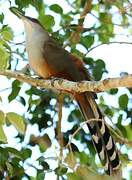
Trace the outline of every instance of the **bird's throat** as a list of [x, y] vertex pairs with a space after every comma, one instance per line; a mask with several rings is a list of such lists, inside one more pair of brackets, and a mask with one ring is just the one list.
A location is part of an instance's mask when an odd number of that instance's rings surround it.
[[44, 77], [48, 73], [44, 72], [43, 72], [42, 68], [46, 62], [45, 61], [44, 56], [43, 58], [44, 50], [44, 45], [49, 38], [48, 34], [42, 29], [38, 27], [34, 28], [36, 29], [31, 28], [33, 27], [27, 24], [23, 24], [25, 25], [26, 35], [26, 46], [29, 62], [30, 65], [33, 70], [39, 75]]

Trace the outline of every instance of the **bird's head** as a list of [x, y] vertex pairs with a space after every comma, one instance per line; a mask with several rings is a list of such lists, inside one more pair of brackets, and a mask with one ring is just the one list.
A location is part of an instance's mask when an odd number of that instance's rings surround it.
[[16, 8], [15, 7], [11, 7], [10, 10], [22, 20], [24, 24], [25, 30], [27, 34], [27, 35], [31, 35], [33, 32], [37, 32], [35, 33], [40, 32], [38, 33], [43, 32], [47, 33], [45, 29], [44, 28], [37, 19], [30, 17], [26, 16], [20, 11]]

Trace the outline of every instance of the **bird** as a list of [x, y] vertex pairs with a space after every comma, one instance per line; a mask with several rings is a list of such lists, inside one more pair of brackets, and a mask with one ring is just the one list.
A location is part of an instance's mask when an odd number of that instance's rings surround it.
[[[80, 58], [72, 54], [66, 50], [61, 46], [59, 44], [41, 24], [37, 19], [30, 17], [26, 16], [21, 12], [17, 9], [12, 9], [12, 12], [22, 19], [24, 26], [26, 37], [26, 48], [28, 56], [30, 66], [34, 71], [36, 73], [41, 77], [45, 79], [48, 79], [53, 77], [57, 78], [61, 78], [76, 82], [85, 80], [90, 81], [91, 77], [87, 71], [83, 62]], [[112, 175], [116, 174], [119, 170], [121, 164], [117, 148], [116, 147], [115, 142], [113, 138], [110, 133], [109, 129], [105, 122], [104, 117], [99, 108], [95, 100], [95, 94], [92, 92], [84, 92], [82, 93], [74, 93], [74, 97], [78, 105], [85, 120], [90, 133], [92, 138], [93, 144], [97, 152], [101, 162], [104, 167], [105, 171], [108, 175]], [[90, 121], [91, 119], [95, 119], [95, 121]]]

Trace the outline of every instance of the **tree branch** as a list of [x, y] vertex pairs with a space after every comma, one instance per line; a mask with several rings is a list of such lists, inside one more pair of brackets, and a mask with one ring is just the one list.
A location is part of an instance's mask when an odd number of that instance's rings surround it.
[[84, 92], [89, 91], [99, 93], [97, 92], [102, 92], [113, 88], [124, 87], [132, 87], [132, 75], [125, 76], [116, 78], [111, 78], [105, 79], [101, 81], [87, 81], [75, 82], [57, 78], [47, 80], [45, 79], [37, 79], [23, 74], [19, 72], [15, 72], [8, 70], [1, 70], [0, 73], [0, 75], [6, 76], [10, 78], [14, 78], [22, 82], [28, 83], [29, 84], [33, 86], [49, 89], [59, 90], [63, 91], [67, 91], [71, 93], [76, 92]]
[[[110, 125], [106, 124], [105, 120], [104, 122], [108, 128], [113, 134], [115, 137], [116, 142], [120, 142], [118, 143], [129, 145], [127, 146], [132, 147], [132, 141], [127, 139], [127, 138], [120, 136]], [[102, 119], [90, 119], [86, 121], [80, 124], [80, 125], [77, 129], [71, 136], [68, 143], [67, 143], [65, 147], [68, 148], [66, 147], [70, 146], [72, 141], [75, 136], [83, 127], [85, 125], [90, 122], [95, 121], [102, 121]]]
[[88, 0], [90, 1], [86, 1], [84, 8], [80, 15], [80, 18], [79, 23], [77, 27], [76, 31], [72, 32], [70, 37], [70, 41], [71, 41], [77, 44], [79, 41], [80, 43], [80, 35], [83, 30], [83, 23], [87, 14], [91, 12], [92, 8], [92, 0]]
[[58, 166], [62, 163], [63, 153], [63, 138], [62, 127], [61, 129], [62, 125], [62, 111], [63, 105], [64, 97], [62, 93], [60, 93], [58, 97], [58, 117], [57, 132], [58, 140], [60, 147], [59, 162]]
[[132, 42], [118, 41], [120, 42], [116, 41], [114, 41], [112, 42], [102, 43], [92, 47], [92, 48], [89, 49], [85, 55], [85, 56], [90, 52], [96, 48], [100, 47], [100, 46], [104, 45], [117, 44], [123, 44], [132, 45]]

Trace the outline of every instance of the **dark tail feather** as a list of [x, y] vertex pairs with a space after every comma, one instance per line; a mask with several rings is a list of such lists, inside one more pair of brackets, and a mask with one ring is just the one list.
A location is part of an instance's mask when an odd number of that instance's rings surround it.
[[[92, 137], [93, 143], [95, 147], [100, 159], [102, 163], [105, 168], [106, 173], [110, 175], [116, 174], [117, 172], [120, 168], [120, 162], [117, 150], [116, 149], [115, 143], [112, 137], [108, 128], [104, 122], [103, 116], [97, 106], [92, 93], [82, 93], [84, 94], [77, 95], [76, 99], [78, 103], [82, 113], [86, 121], [90, 120], [91, 119], [97, 119], [94, 121], [89, 121], [87, 124], [89, 130]], [[98, 120], [100, 121], [97, 121]]]

